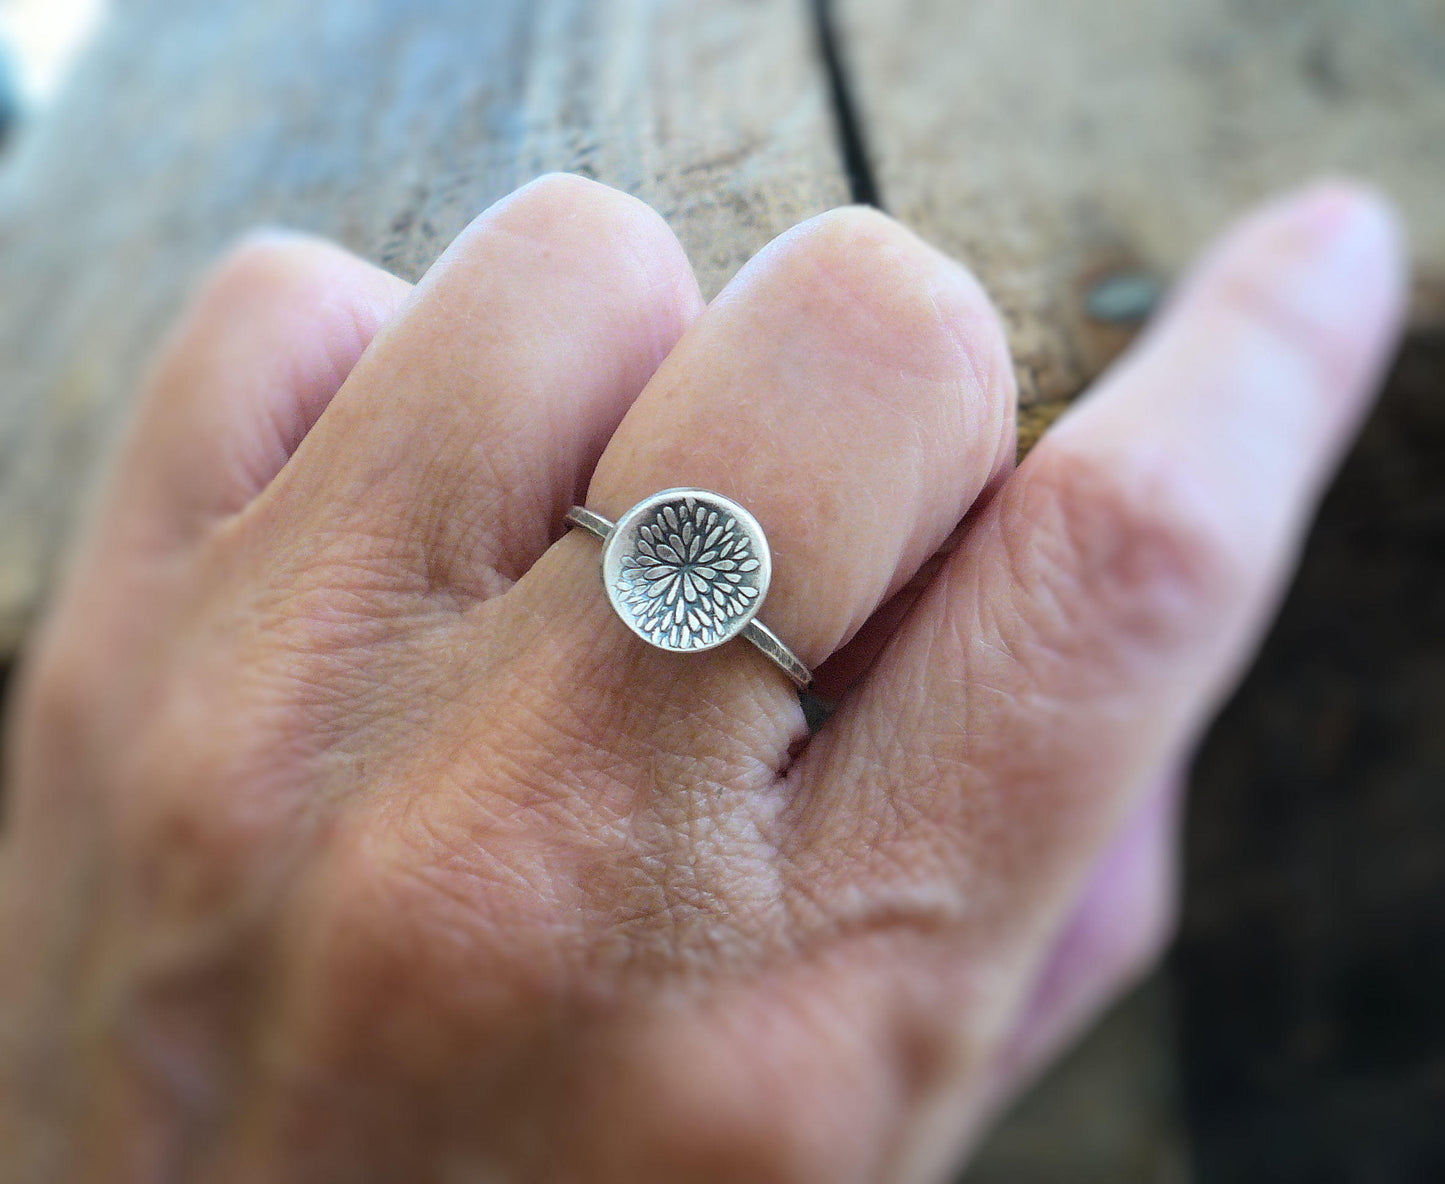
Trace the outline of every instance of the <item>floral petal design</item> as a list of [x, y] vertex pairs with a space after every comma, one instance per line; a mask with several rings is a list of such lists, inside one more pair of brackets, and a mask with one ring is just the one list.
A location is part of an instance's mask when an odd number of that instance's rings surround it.
[[751, 618], [767, 589], [766, 544], [754, 523], [744, 524], [725, 500], [699, 491], [677, 491], [675, 496], [649, 506], [625, 537], [618, 531], [622, 552], [611, 577], [613, 602], [629, 626], [654, 645], [673, 650], [707, 649], [734, 635]]

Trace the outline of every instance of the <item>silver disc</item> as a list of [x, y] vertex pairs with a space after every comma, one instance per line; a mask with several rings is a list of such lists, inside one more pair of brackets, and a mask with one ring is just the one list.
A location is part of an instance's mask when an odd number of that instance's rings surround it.
[[679, 653], [714, 649], [740, 633], [760, 610], [770, 584], [771, 564], [767, 541], [757, 520], [734, 500], [700, 489], [668, 489], [644, 499], [619, 519], [606, 541], [602, 556], [603, 579], [608, 597], [620, 618], [639, 636], [654, 646]]

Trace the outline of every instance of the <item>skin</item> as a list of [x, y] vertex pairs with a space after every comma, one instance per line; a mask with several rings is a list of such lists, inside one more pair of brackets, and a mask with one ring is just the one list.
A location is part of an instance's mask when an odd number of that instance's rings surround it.
[[[1000, 319], [969, 273], [878, 213], [835, 210], [780, 236], [706, 310], [680, 246], [640, 202], [574, 177], [545, 177], [481, 215], [415, 289], [322, 242], [273, 234], [242, 244], [196, 296], [159, 362], [100, 509], [26, 666], [6, 741], [9, 813], [0, 860], [0, 1141], [10, 1181], [926, 1181], [944, 1179], [990, 1116], [1156, 954], [1170, 931], [1179, 786], [1192, 742], [1240, 671], [1277, 599], [1321, 487], [1359, 421], [1399, 330], [1404, 280], [1397, 229], [1382, 201], [1349, 183], [1322, 184], [1261, 209], [1212, 248], [1147, 335], [1013, 470], [1014, 385]], [[560, 524], [574, 500], [615, 518], [647, 493], [678, 484], [713, 488], [747, 504], [769, 533], [776, 573], [763, 618], [813, 666], [838, 712], [811, 738], [787, 679], [743, 643], [684, 658], [646, 648], [613, 616], [597, 583], [598, 542]]]

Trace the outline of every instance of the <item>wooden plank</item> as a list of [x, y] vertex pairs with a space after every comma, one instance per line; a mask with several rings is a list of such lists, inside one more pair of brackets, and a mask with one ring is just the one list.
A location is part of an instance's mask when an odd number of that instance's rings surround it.
[[1090, 314], [1089, 298], [1101, 278], [1117, 275], [1170, 277], [1235, 211], [1271, 191], [1320, 172], [1343, 171], [1373, 179], [1399, 199], [1408, 216], [1420, 272], [1416, 317], [1422, 325], [1445, 325], [1445, 220], [1439, 216], [1445, 185], [1445, 9], [1435, 0], [1283, 0], [1250, 6], [1227, 0], [1151, 4], [1130, 0], [897, 0], [838, 0], [838, 24], [882, 199], [890, 211], [975, 267], [1009, 321], [1021, 373], [1025, 444], [1128, 340], [1128, 328]]
[[537, 173], [560, 168], [590, 175], [639, 195], [662, 211], [683, 239], [710, 293], [770, 237], [804, 217], [847, 200], [805, 5], [627, 0], [380, 0], [362, 5], [349, 0], [234, 0], [177, 7], [162, 0], [134, 0], [117, 11], [59, 105], [16, 146], [0, 178], [0, 464], [0, 659], [12, 652], [34, 610], [98, 463], [115, 437], [147, 356], [200, 270], [235, 235], [257, 222], [281, 223], [327, 235], [409, 278], [416, 277], [475, 212]]
[[[1440, 1179], [1445, 1168], [1445, 1029], [1438, 1002], [1445, 990], [1445, 878], [1438, 855], [1445, 756], [1437, 720], [1445, 681], [1438, 611], [1445, 598], [1441, 391], [1445, 384], [1445, 148], [1445, 9], [1435, 0], [1274, 0], [1270, 3], [1037, 0], [836, 0], [843, 44], [882, 199], [895, 214], [974, 266], [1007, 315], [1022, 369], [1025, 445], [1127, 342], [1129, 328], [1091, 316], [1088, 299], [1106, 275], [1171, 277], [1237, 209], [1310, 174], [1342, 170], [1374, 180], [1400, 201], [1409, 222], [1416, 267], [1414, 330], [1385, 393], [1306, 548], [1301, 575], [1256, 669], [1204, 744], [1190, 814], [1183, 933], [1170, 984], [1184, 1035], [1180, 1066], [1189, 1134], [1156, 1175], [1118, 1139], [1112, 1179]], [[1143, 1031], [1108, 1055], [1093, 1041], [1078, 1066], [1079, 1106], [1058, 1091], [1067, 1069], [1025, 1106], [1039, 1121], [1003, 1129], [978, 1163], [980, 1179], [1090, 1179], [1089, 1149], [1139, 1103], [1127, 1082], [1147, 1080], [1155, 1056]], [[1155, 1043], [1167, 1048], [1173, 1034], [1160, 1023]]]

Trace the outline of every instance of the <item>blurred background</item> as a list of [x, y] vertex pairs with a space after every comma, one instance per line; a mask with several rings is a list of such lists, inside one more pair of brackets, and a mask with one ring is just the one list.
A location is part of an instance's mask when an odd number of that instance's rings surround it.
[[583, 172], [640, 195], [663, 211], [689, 250], [710, 294], [768, 238], [807, 215], [852, 200], [879, 204], [976, 268], [1006, 314], [1021, 369], [1024, 447], [1127, 342], [1191, 253], [1245, 203], [1309, 175], [1340, 170], [1374, 179], [1405, 208], [1417, 273], [1410, 335], [1382, 401], [1328, 500], [1280, 619], [1255, 667], [1204, 742], [1192, 782], [1180, 937], [1167, 964], [1078, 1047], [998, 1130], [967, 1176], [970, 1181], [1422, 1184], [1445, 1180], [1445, 207], [1445, 5], [1436, 0], [1090, 0], [469, 0], [221, 0], [197, 6], [146, 0], [0, 0], [0, 670], [20, 646], [158, 335], [207, 261], [245, 226], [276, 221], [326, 234], [411, 279], [487, 203], [547, 168]]

